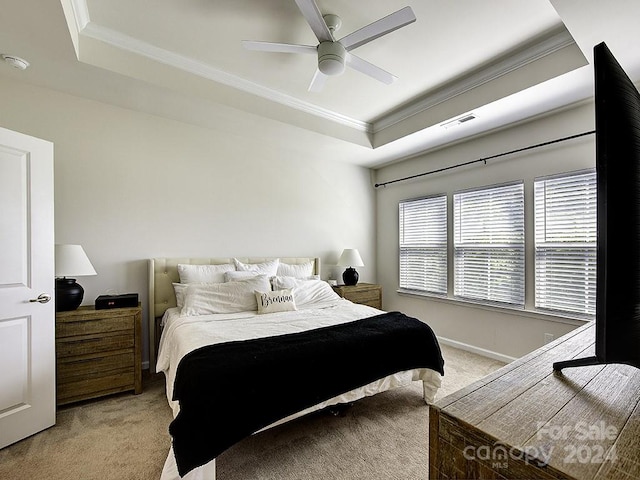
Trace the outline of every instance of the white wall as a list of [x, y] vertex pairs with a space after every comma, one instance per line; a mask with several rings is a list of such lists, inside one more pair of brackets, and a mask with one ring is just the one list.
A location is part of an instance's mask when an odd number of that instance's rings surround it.
[[[368, 169], [334, 162], [308, 163], [288, 152], [283, 142], [265, 145], [252, 142], [251, 131], [233, 136], [0, 78], [0, 126], [49, 140], [55, 144], [55, 199], [56, 243], [82, 243], [99, 275], [78, 279], [85, 289], [85, 303], [91, 304], [99, 294], [138, 292], [145, 307], [147, 283], [146, 258], [158, 256], [315, 255], [322, 257], [325, 278], [342, 270], [333, 267], [343, 247], [358, 247], [367, 266], [358, 268], [362, 281], [377, 281], [383, 285], [385, 310], [400, 310], [428, 321], [439, 336], [502, 355], [517, 357], [542, 345], [545, 332], [557, 337], [574, 328], [576, 322], [562, 323], [546, 317], [397, 294], [398, 262], [397, 205], [403, 199], [520, 179], [526, 180], [527, 272], [526, 310], [533, 310], [532, 181], [537, 176], [594, 167], [594, 140], [591, 136], [496, 160], [374, 190]], [[593, 107], [591, 103], [377, 170], [374, 181], [382, 182], [589, 130], [594, 128]]]
[[[363, 281], [375, 281], [375, 194], [368, 169], [329, 161], [312, 164], [289, 153], [282, 139], [267, 145], [254, 142], [250, 130], [235, 136], [91, 101], [49, 90], [0, 79], [0, 126], [52, 141], [55, 152], [55, 243], [82, 243], [99, 275], [93, 277], [82, 277], [77, 280], [85, 289], [84, 304], [91, 304], [99, 294], [138, 292], [143, 305], [146, 332], [147, 258], [162, 256], [318, 256], [322, 258], [324, 277], [328, 275], [344, 247], [358, 247], [367, 266], [359, 269]], [[148, 358], [146, 341], [144, 359]]]
[[[545, 332], [553, 334], [557, 338], [581, 323], [532, 313], [534, 309], [533, 287], [534, 283], [533, 216], [533, 181], [535, 177], [595, 167], [594, 134], [581, 138], [489, 161], [486, 166], [481, 163], [379, 188], [377, 194], [378, 281], [383, 285], [385, 309], [403, 311], [427, 321], [438, 336], [508, 357], [518, 357], [543, 345]], [[452, 193], [457, 190], [523, 179], [525, 183], [526, 275], [526, 312], [516, 312], [503, 309], [480, 307], [451, 300], [440, 300], [398, 294], [398, 201], [438, 193]], [[402, 177], [473, 160], [595, 129], [593, 105], [589, 103], [485, 136], [474, 139], [407, 161], [379, 169], [376, 173], [376, 182], [380, 183]], [[449, 268], [449, 291], [453, 292], [451, 268]]]

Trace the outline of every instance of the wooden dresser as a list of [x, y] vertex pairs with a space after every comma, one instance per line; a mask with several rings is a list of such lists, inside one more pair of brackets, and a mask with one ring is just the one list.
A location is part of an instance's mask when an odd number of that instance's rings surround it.
[[568, 368], [559, 373], [553, 373], [552, 362], [594, 355], [594, 324], [588, 324], [510, 364], [479, 381], [446, 397], [430, 407], [429, 448], [429, 479], [525, 479], [572, 479], [589, 480], [640, 479], [640, 369], [625, 365], [614, 365]]
[[142, 311], [141, 307], [96, 310], [91, 306], [83, 306], [76, 310], [56, 313], [56, 378], [57, 404], [60, 405], [124, 391], [132, 390], [137, 394], [142, 392], [141, 359], [141, 323]]
[[382, 289], [381, 285], [364, 283], [359, 283], [353, 286], [349, 286], [343, 285], [333, 286], [334, 291], [340, 296], [355, 303], [368, 305], [378, 309], [382, 309]]

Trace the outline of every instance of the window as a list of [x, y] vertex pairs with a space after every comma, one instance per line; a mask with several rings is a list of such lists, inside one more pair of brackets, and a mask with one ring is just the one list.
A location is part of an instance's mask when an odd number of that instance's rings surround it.
[[399, 285], [401, 289], [414, 290], [440, 294], [447, 294], [447, 195], [440, 195], [431, 197], [400, 202], [399, 209], [400, 278]]
[[595, 316], [596, 295], [597, 199], [596, 173], [592, 171], [582, 172], [539, 179], [534, 182], [535, 196], [535, 307], [590, 316]]
[[515, 184], [510, 184], [460, 192], [453, 194], [454, 210], [454, 296], [482, 302], [505, 304], [524, 307], [524, 279], [524, 184], [520, 182]]

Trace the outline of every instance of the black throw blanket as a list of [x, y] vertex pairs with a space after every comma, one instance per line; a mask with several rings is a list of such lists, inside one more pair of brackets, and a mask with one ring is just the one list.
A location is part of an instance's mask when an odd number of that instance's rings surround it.
[[398, 312], [391, 312], [351, 322], [292, 334], [205, 346], [191, 352], [183, 357], [177, 368], [172, 399], [179, 401], [180, 411], [169, 427], [178, 470], [181, 476], [213, 459], [236, 442], [281, 419], [336, 396], [400, 371], [418, 368], [430, 368], [443, 374], [444, 363], [438, 343], [432, 329], [424, 323]]

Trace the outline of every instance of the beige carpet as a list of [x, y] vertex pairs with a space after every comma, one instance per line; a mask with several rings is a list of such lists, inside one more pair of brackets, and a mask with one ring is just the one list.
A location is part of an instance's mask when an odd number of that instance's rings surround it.
[[[279, 480], [328, 479], [344, 480], [367, 479], [402, 480], [427, 479], [428, 408], [422, 400], [421, 383], [361, 400], [338, 416], [325, 412], [319, 412], [248, 438], [223, 453], [217, 460], [218, 480], [275, 479]], [[56, 426], [15, 444], [0, 451], [0, 479], [7, 480], [133, 480], [158, 479], [170, 445], [167, 428], [172, 416], [164, 395], [164, 381], [147, 381], [142, 395], [124, 394], [59, 409]], [[445, 375], [438, 399], [480, 378], [503, 365], [499, 362], [444, 346]]]

